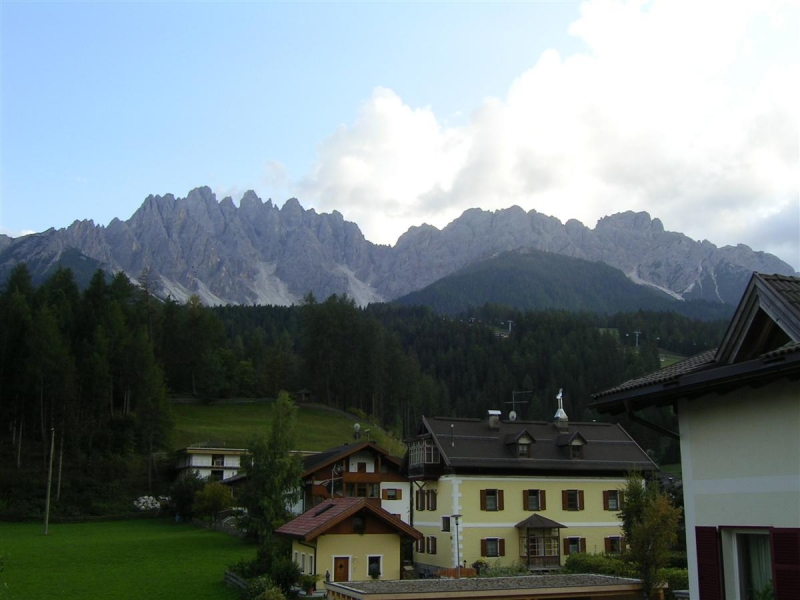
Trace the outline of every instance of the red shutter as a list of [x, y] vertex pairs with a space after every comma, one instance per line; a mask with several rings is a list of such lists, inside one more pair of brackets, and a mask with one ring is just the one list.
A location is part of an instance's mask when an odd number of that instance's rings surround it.
[[503, 490], [497, 490], [497, 510], [499, 511], [504, 510], [504, 494]]
[[487, 554], [487, 540], [485, 539], [481, 539], [481, 556], [485, 557]]
[[529, 490], [523, 490], [523, 510], [526, 511], [530, 510], [529, 507]]
[[546, 494], [545, 490], [540, 490], [539, 493], [540, 510], [542, 510], [542, 511], [546, 509]]
[[607, 537], [604, 539], [605, 553], [610, 555], [611, 551], [611, 538]]
[[771, 541], [772, 545], [774, 594], [775, 600], [789, 600], [796, 597], [796, 593], [800, 588], [800, 529], [788, 528], [777, 528], [772, 531]]
[[570, 553], [570, 545], [569, 538], [564, 538], [563, 543], [563, 550], [564, 550], [563, 554], [567, 557]]
[[499, 538], [501, 539], [498, 539], [498, 553], [500, 557], [505, 556], [505, 541], [503, 538]]
[[581, 554], [582, 553], [586, 553], [586, 539], [584, 538], [580, 538], [579, 546]]
[[402, 498], [402, 488], [398, 488], [396, 491], [396, 500], [401, 500]]
[[381, 489], [381, 497], [383, 500], [387, 500], [388, 498], [388, 491], [387, 489], [383, 489], [382, 491]]
[[[480, 508], [483, 512], [487, 510], [486, 505], [486, 491], [487, 490], [484, 489], [480, 490]], [[485, 553], [481, 555], [485, 556]]]
[[577, 491], [578, 499], [578, 510], [584, 510], [584, 492], [583, 490], [579, 490]]
[[562, 490], [562, 510], [566, 511], [568, 508], [569, 502], [568, 498], [569, 494], [568, 490]]
[[701, 600], [723, 600], [720, 577], [721, 569], [718, 536], [716, 527], [695, 527], [697, 555], [698, 583]]
[[609, 491], [605, 490], [603, 492], [603, 509], [607, 511], [609, 510]]

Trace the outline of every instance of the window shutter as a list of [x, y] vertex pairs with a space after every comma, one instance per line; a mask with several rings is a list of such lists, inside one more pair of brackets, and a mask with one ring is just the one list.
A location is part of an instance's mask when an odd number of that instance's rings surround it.
[[603, 509], [607, 511], [609, 510], [609, 491], [605, 490], [603, 492]]
[[426, 507], [426, 501], [425, 503], [426, 495], [426, 490], [417, 490], [416, 494], [416, 498], [417, 510], [421, 511], [425, 511]]
[[498, 541], [498, 555], [502, 557], [503, 556], [505, 556], [505, 539], [503, 538], [499, 538]]
[[566, 557], [570, 554], [570, 545], [569, 538], [564, 538], [563, 543], [563, 553]]
[[772, 531], [771, 541], [772, 545], [774, 594], [775, 600], [790, 600], [800, 587], [800, 529], [784, 528], [777, 528]]
[[530, 510], [529, 507], [529, 490], [523, 490], [523, 510], [526, 511]]
[[618, 508], [621, 510], [624, 506], [624, 494], [621, 490], [617, 492], [618, 502]]
[[388, 498], [388, 491], [387, 489], [383, 489], [382, 491], [381, 489], [381, 497], [383, 500], [387, 500]]
[[695, 527], [697, 555], [698, 583], [700, 597], [704, 600], [723, 600], [720, 577], [721, 569], [718, 536], [716, 527]]
[[432, 551], [431, 549], [431, 554], [436, 554], [437, 552], [437, 538], [435, 537], [431, 537], [431, 545]]
[[437, 506], [437, 494], [436, 490], [431, 489], [427, 491], [427, 508], [432, 511], [436, 510]]
[[568, 511], [568, 490], [562, 490], [562, 510], [566, 511], [567, 509]]
[[[480, 508], [483, 512], [487, 510], [486, 505], [486, 491], [487, 490], [484, 489], [480, 490]], [[485, 553], [481, 555], [485, 556]]]
[[582, 553], [586, 553], [586, 539], [584, 538], [580, 538], [580, 544], [579, 542], [580, 552]]
[[546, 510], [546, 491], [544, 490], [539, 490], [539, 502], [540, 510]]
[[487, 548], [487, 540], [485, 539], [481, 539], [481, 556], [485, 557], [486, 556], [488, 551]]
[[497, 490], [497, 510], [499, 511], [504, 510], [504, 491], [502, 490]]
[[610, 555], [611, 551], [611, 538], [607, 537], [604, 539], [605, 553]]
[[578, 510], [584, 510], [584, 492], [583, 490], [579, 490], [577, 491], [578, 501]]
[[401, 500], [402, 498], [402, 488], [398, 488], [396, 491], [396, 500]]
[[416, 549], [418, 553], [424, 553], [425, 551], [425, 537], [418, 539], [416, 543]]

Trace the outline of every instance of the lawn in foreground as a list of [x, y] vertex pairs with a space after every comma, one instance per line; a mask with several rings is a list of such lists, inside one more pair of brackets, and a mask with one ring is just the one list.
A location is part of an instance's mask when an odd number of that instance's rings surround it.
[[[50, 526], [49, 536], [42, 535], [42, 525], [27, 523], [0, 523], [0, 555], [5, 556], [5, 569], [0, 575], [0, 598], [18, 600], [49, 598], [92, 600], [168, 599], [173, 600], [235, 600], [239, 598], [237, 591], [223, 584], [223, 573], [226, 566], [243, 558], [254, 558], [256, 549], [238, 538], [184, 524], [175, 524], [166, 519], [143, 520], [76, 524], [58, 524]], [[8, 584], [7, 595], [3, 596], [2, 583]]]

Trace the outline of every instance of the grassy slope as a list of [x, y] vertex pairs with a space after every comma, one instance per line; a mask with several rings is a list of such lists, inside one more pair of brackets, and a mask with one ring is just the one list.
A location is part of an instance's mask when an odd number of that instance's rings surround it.
[[[5, 555], [5, 569], [0, 575], [0, 598], [22, 599], [39, 598], [127, 600], [134, 598], [181, 600], [235, 600], [239, 595], [223, 583], [222, 576], [226, 566], [243, 558], [253, 558], [255, 549], [238, 538], [186, 525], [176, 525], [165, 519], [80, 524], [50, 525], [50, 535], [44, 537], [41, 524], [0, 523], [0, 555]], [[9, 587], [3, 591], [3, 582]]]
[[[173, 404], [176, 423], [174, 441], [175, 450], [195, 443], [204, 442], [225, 443], [225, 447], [245, 448], [254, 434], [269, 434], [271, 402], [242, 402], [238, 403], [202, 404]], [[353, 442], [353, 425], [357, 420], [352, 415], [325, 407], [313, 405], [299, 406], [296, 446], [298, 450], [319, 451]], [[401, 444], [373, 425], [361, 422], [362, 430], [370, 429], [370, 438], [396, 456], [402, 456], [404, 450]], [[362, 434], [362, 441], [367, 438]]]

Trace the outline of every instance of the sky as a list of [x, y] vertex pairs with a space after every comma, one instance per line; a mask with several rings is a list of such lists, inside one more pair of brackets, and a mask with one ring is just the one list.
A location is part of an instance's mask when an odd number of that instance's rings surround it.
[[624, 211], [646, 211], [669, 229], [719, 246], [741, 244], [775, 254], [800, 271], [800, 4], [795, 0], [590, 0], [583, 2], [313, 2], [20, 2], [0, 0], [0, 233], [16, 236], [89, 219], [104, 226], [115, 217], [128, 220], [149, 194], [185, 197], [191, 189], [205, 185], [237, 202], [248, 188], [280, 207], [290, 196], [321, 213], [337, 210], [372, 242], [392, 245], [410, 227], [426, 223], [442, 228], [470, 207], [497, 210], [515, 205], [566, 220], [574, 218], [593, 228], [600, 217]]

